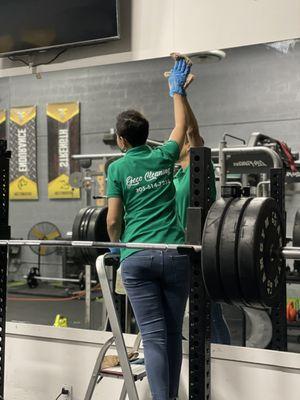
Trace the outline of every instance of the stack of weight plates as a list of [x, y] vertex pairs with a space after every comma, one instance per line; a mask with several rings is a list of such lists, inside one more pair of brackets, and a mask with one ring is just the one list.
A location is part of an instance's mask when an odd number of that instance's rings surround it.
[[[106, 219], [107, 215], [107, 207], [90, 206], [85, 208], [81, 209], [77, 215], [74, 221], [72, 231], [72, 241], [94, 241], [109, 242], [109, 237], [107, 231]], [[85, 248], [78, 248], [78, 252], [80, 257], [84, 263], [90, 265], [94, 265], [97, 257], [102, 254], [106, 253], [109, 249], [99, 248], [100, 249], [87, 247]]]
[[282, 288], [284, 265], [280, 250], [283, 245], [283, 233], [281, 217], [274, 199], [270, 198], [232, 198], [228, 199], [221, 199], [215, 202], [208, 213], [203, 233], [202, 267], [204, 281], [209, 297], [214, 301], [243, 306], [265, 308], [278, 304]]

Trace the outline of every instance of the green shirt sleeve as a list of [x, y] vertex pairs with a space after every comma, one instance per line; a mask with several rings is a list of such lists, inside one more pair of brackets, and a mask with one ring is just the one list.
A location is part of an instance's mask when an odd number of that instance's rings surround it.
[[178, 145], [176, 141], [170, 140], [160, 146], [153, 150], [153, 151], [158, 152], [160, 152], [163, 158], [169, 160], [174, 163], [179, 159], [180, 150]]
[[114, 197], [118, 197], [122, 198], [122, 189], [120, 181], [118, 179], [118, 170], [117, 165], [110, 164], [108, 171], [107, 184], [107, 195], [109, 198]]

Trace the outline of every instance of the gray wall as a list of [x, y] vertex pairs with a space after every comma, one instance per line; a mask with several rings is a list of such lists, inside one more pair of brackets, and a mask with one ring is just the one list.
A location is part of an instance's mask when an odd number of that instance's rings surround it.
[[[146, 114], [150, 121], [152, 139], [166, 139], [173, 126], [172, 103], [167, 95], [166, 85], [162, 73], [171, 67], [170, 59], [156, 60], [49, 73], [45, 74], [38, 80], [34, 75], [0, 79], [0, 108], [36, 104], [38, 108], [38, 151], [39, 201], [10, 202], [10, 219], [13, 237], [26, 237], [31, 226], [37, 222], [47, 220], [56, 224], [63, 233], [70, 230], [77, 210], [84, 205], [84, 200], [47, 200], [47, 136], [45, 110], [47, 102], [81, 101], [81, 131], [82, 153], [111, 152], [111, 148], [102, 144], [102, 137], [114, 124], [115, 117], [118, 112], [130, 107], [137, 108]], [[282, 55], [262, 45], [228, 50], [226, 59], [219, 63], [193, 66], [193, 72], [197, 78], [190, 90], [190, 100], [201, 127], [201, 131], [208, 146], [215, 147], [225, 131], [247, 139], [251, 132], [258, 131], [283, 139], [296, 150], [300, 151], [300, 45], [287, 55]], [[288, 196], [289, 222], [294, 218], [295, 209], [299, 206], [299, 187], [294, 194]], [[23, 258], [30, 263], [37, 261], [29, 249], [23, 249]], [[59, 273], [60, 267], [51, 266], [42, 270], [48, 275]], [[44, 259], [44, 263], [55, 264], [59, 259], [55, 255]], [[28, 270], [28, 264], [13, 269], [19, 275]]]

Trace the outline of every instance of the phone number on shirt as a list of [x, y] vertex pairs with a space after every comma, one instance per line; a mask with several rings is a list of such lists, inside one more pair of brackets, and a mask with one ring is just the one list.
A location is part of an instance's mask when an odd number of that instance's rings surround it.
[[156, 189], [163, 186], [171, 184], [171, 180], [170, 179], [166, 179], [161, 181], [153, 183], [143, 186], [140, 187], [136, 189], [136, 193], [139, 193], [147, 191], [147, 190]]

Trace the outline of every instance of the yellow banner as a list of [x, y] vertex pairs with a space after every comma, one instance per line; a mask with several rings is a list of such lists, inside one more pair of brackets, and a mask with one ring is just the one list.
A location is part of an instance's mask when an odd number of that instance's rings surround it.
[[78, 101], [70, 103], [65, 103], [47, 104], [47, 111], [48, 139], [48, 197], [51, 199], [80, 199], [80, 189], [71, 187], [69, 183], [69, 178], [72, 173], [80, 170], [78, 162], [72, 159], [72, 155], [80, 153], [80, 109]]
[[69, 183], [69, 176], [63, 174], [55, 179], [48, 183], [48, 195], [49, 199], [69, 199], [73, 198], [76, 199], [80, 198], [80, 189], [78, 188], [72, 188]]
[[25, 176], [20, 176], [20, 177], [10, 183], [10, 200], [27, 200], [38, 199], [37, 183], [31, 180]]
[[0, 124], [1, 124], [6, 121], [6, 111], [2, 109], [0, 109]]
[[6, 110], [2, 109], [0, 109], [0, 139], [6, 140]]
[[10, 165], [10, 200], [34, 200], [38, 199], [37, 172], [37, 160], [36, 115], [36, 106], [29, 106], [27, 107], [17, 107], [10, 109], [9, 118], [9, 136], [8, 134], [9, 148], [12, 153]]
[[79, 103], [58, 103], [54, 104], [48, 104], [47, 107], [47, 116], [48, 116], [59, 122], [63, 124], [67, 122], [73, 118], [74, 116], [79, 114]]

